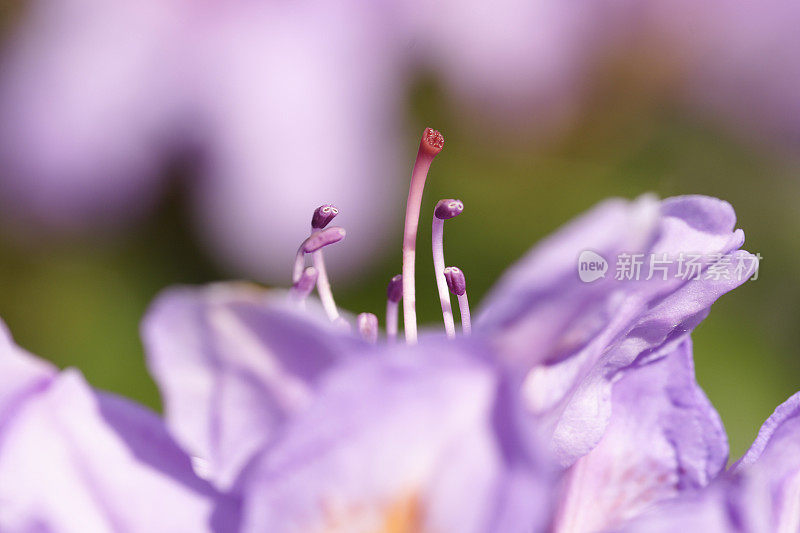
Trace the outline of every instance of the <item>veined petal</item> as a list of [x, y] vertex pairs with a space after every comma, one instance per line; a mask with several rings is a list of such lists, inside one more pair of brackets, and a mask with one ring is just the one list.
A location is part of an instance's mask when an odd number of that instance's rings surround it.
[[[588, 452], [601, 440], [611, 413], [612, 384], [626, 372], [671, 351], [707, 314], [710, 306], [718, 297], [746, 281], [757, 267], [756, 257], [738, 249], [744, 241], [743, 231], [734, 229], [736, 216], [728, 202], [702, 196], [682, 196], [658, 202], [645, 197], [632, 204], [617, 201], [600, 206], [540, 245], [508, 272], [493, 293], [481, 317], [479, 333], [490, 338], [501, 362], [527, 374], [524, 389], [530, 410], [539, 415], [559, 461], [566, 467]], [[610, 262], [621, 252], [662, 260], [665, 271], [649, 276], [646, 264], [639, 279], [619, 279], [611, 273], [593, 282], [583, 283], [577, 273], [579, 255], [589, 249]], [[693, 256], [699, 269], [689, 274], [677, 270]]]
[[582, 283], [577, 274], [578, 258], [582, 251], [590, 250], [607, 259], [624, 251], [649, 249], [657, 235], [659, 213], [656, 198], [644, 196], [633, 202], [616, 199], [603, 202], [542, 242], [506, 272], [483, 302], [476, 324], [476, 333], [493, 336], [505, 361], [525, 369], [549, 359], [557, 359], [572, 353], [582, 346], [605, 325], [614, 302], [608, 302], [608, 296], [618, 285], [609, 274], [593, 283]]
[[661, 501], [672, 498], [685, 491], [704, 487], [724, 469], [728, 452], [727, 439], [719, 416], [695, 381], [690, 339], [686, 337], [672, 352], [625, 375], [613, 385], [611, 397], [611, 417], [603, 438], [594, 449], [570, 467], [563, 495], [561, 499], [555, 531], [561, 533], [604, 530], [621, 524]]
[[549, 521], [551, 470], [536, 455], [533, 443], [525, 441], [510, 421], [514, 410], [502, 393], [497, 374], [482, 362], [464, 356], [467, 347], [428, 339], [426, 349], [388, 351], [378, 356], [348, 364], [328, 375], [314, 404], [291, 423], [282, 439], [245, 475], [244, 531], [457, 531], [466, 533], [497, 531], [520, 532], [541, 531]]
[[113, 396], [93, 393], [77, 371], [67, 370], [60, 374], [50, 385], [26, 400], [9, 419], [1, 421], [0, 448], [0, 529], [5, 531], [111, 532], [155, 531], [210, 531], [217, 493], [208, 484], [195, 476], [188, 459], [167, 435], [158, 417], [127, 401]]
[[[478, 320], [481, 334], [492, 336], [504, 362], [523, 368], [558, 361], [576, 353], [593, 339], [607, 332], [632, 326], [637, 318], [660, 300], [688, 282], [677, 273], [681, 253], [699, 255], [704, 268], [716, 258], [740, 247], [744, 239], [743, 232], [734, 229], [735, 215], [729, 203], [713, 198], [695, 195], [671, 198], [659, 203], [654, 197], [644, 196], [635, 201], [610, 200], [601, 204], [544, 241], [506, 273], [484, 302]], [[668, 263], [665, 273], [658, 272], [649, 279], [646, 264], [639, 279], [616, 279], [614, 263], [620, 253], [665, 259]], [[606, 261], [609, 269], [602, 278], [586, 283], [578, 275], [579, 258], [584, 251], [592, 251]], [[621, 321], [621, 314], [627, 315], [627, 321]]]
[[800, 393], [796, 393], [777, 408], [762, 426], [752, 446], [747, 452], [732, 468], [733, 474], [756, 476], [763, 484], [761, 490], [768, 494], [772, 503], [770, 520], [775, 532], [794, 532], [800, 530]]
[[149, 367], [163, 394], [167, 424], [178, 440], [190, 454], [197, 458], [209, 480], [222, 488], [229, 488], [244, 464], [263, 446], [269, 442], [286, 419], [306, 406], [312, 397], [315, 384], [323, 373], [336, 362], [357, 352], [363, 345], [355, 339], [338, 331], [327, 322], [314, 321], [310, 314], [301, 314], [275, 301], [268, 303], [267, 293], [252, 286], [219, 284], [204, 288], [180, 288], [167, 291], [153, 304], [142, 326]]

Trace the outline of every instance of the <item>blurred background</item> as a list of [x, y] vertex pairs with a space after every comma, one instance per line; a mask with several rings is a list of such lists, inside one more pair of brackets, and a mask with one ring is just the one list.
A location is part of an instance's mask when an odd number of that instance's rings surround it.
[[501, 0], [491, 3], [344, 0], [333, 5], [322, 2], [143, 0], [0, 0], [0, 313], [22, 346], [63, 366], [78, 366], [92, 383], [159, 408], [158, 395], [145, 367], [137, 327], [151, 299], [167, 285], [237, 278], [287, 286], [296, 245], [304, 238], [313, 208], [327, 201], [338, 205], [348, 238], [328, 252], [337, 302], [346, 309], [383, 314], [386, 282], [400, 270], [402, 212], [419, 134], [426, 125], [443, 131], [447, 144], [433, 166], [424, 201], [418, 261], [418, 311], [422, 322], [435, 323], [439, 315], [427, 238], [433, 205], [442, 197], [464, 200], [466, 213], [446, 228], [447, 260], [467, 272], [474, 307], [504, 269], [546, 234], [606, 197], [700, 193], [732, 202], [747, 237], [745, 248], [763, 255], [759, 279], [723, 297], [694, 335], [698, 379], [718, 409], [729, 432], [733, 458], [742, 454], [774, 407], [800, 388], [800, 208], [800, 32], [796, 32], [800, 3], [777, 0], [734, 6], [725, 1], [653, 0]]

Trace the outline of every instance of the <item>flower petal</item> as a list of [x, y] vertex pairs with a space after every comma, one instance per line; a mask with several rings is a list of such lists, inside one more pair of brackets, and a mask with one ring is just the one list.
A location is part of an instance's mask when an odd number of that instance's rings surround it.
[[772, 504], [771, 521], [775, 531], [796, 531], [800, 529], [800, 466], [800, 393], [796, 393], [777, 408], [762, 426], [752, 446], [747, 452], [731, 469], [734, 474], [757, 476], [763, 484], [762, 491], [769, 494]]
[[704, 487], [724, 469], [728, 452], [727, 439], [719, 416], [695, 381], [690, 339], [686, 337], [672, 352], [659, 359], [625, 375], [613, 385], [609, 424], [602, 439], [594, 449], [570, 467], [566, 489], [560, 503], [556, 531], [598, 531], [617, 526], [660, 501], [674, 497], [684, 491]]
[[[744, 237], [740, 230], [734, 231], [735, 215], [729, 203], [714, 198], [698, 196], [674, 197], [659, 203], [652, 197], [644, 196], [634, 202], [612, 200], [601, 204], [540, 244], [505, 274], [482, 306], [478, 324], [483, 334], [492, 335], [504, 361], [523, 368], [546, 362], [558, 361], [574, 354], [602, 332], [630, 326], [657, 301], [680, 288], [687, 281], [677, 275], [680, 254], [698, 254], [703, 267], [714, 261], [710, 256], [726, 254], [742, 245]], [[646, 264], [639, 279], [622, 279], [611, 271], [602, 278], [592, 282], [583, 282], [577, 274], [580, 254], [585, 251], [592, 251], [608, 262], [610, 270], [619, 254], [639, 254], [669, 261], [666, 271], [656, 273], [648, 280]], [[627, 323], [621, 320], [621, 313], [626, 313]]]
[[101, 394], [94, 394], [77, 371], [67, 370], [37, 394], [30, 396], [12, 416], [0, 422], [0, 529], [7, 531], [43, 530], [64, 532], [109, 531], [209, 531], [216, 496], [212, 487], [195, 476], [188, 459], [168, 437], [158, 417], [123, 399]]
[[653, 197], [644, 196], [633, 202], [616, 199], [603, 202], [538, 245], [506, 272], [481, 305], [476, 327], [483, 335], [493, 335], [500, 345], [504, 359], [523, 368], [572, 353], [587, 342], [604, 324], [604, 309], [608, 295], [619, 286], [610, 275], [593, 283], [582, 283], [577, 275], [578, 258], [582, 251], [590, 250], [607, 259], [625, 251], [648, 249], [657, 235], [659, 213], [657, 201]]
[[52, 364], [37, 358], [23, 350], [14, 343], [4, 323], [0, 322], [0, 432], [2, 425], [2, 421], [8, 419], [14, 411], [20, 407], [28, 396], [35, 394], [48, 386], [58, 370]]
[[350, 531], [454, 531], [465, 532], [502, 531], [517, 532], [541, 530], [549, 520], [551, 470], [533, 455], [532, 444], [522, 441], [509, 420], [512, 408], [497, 395], [501, 385], [491, 368], [464, 355], [468, 347], [429, 339], [423, 347], [411, 352], [402, 348], [344, 366], [327, 377], [314, 404], [288, 427], [285, 435], [245, 477], [244, 530], [253, 531], [335, 530], [346, 525]]
[[[707, 316], [710, 306], [722, 295], [744, 282], [735, 276], [728, 278], [691, 280], [643, 313], [638, 304], [625, 309], [617, 323], [612, 325], [584, 349], [571, 359], [554, 365], [537, 367], [528, 376], [526, 384], [530, 408], [541, 414], [543, 422], [553, 428], [553, 447], [562, 464], [568, 465], [592, 449], [602, 437], [611, 414], [611, 392], [613, 383], [627, 372], [636, 372], [641, 365], [662, 356], [675, 346]], [[729, 253], [730, 259], [725, 269], [733, 270], [741, 257], [748, 265], [756, 265], [756, 259], [745, 251]], [[744, 278], [749, 277], [753, 270], [746, 270]], [[631, 316], [636, 322], [630, 324]]]
[[167, 424], [181, 444], [202, 463], [208, 478], [219, 487], [228, 488], [253, 454], [269, 441], [288, 416], [302, 409], [311, 398], [315, 384], [323, 373], [336, 362], [357, 352], [363, 346], [359, 341], [336, 330], [326, 322], [318, 322], [276, 302], [268, 303], [266, 292], [243, 286], [219, 284], [204, 288], [181, 288], [168, 291], [156, 300], [145, 319], [142, 329], [150, 369], [163, 394]]

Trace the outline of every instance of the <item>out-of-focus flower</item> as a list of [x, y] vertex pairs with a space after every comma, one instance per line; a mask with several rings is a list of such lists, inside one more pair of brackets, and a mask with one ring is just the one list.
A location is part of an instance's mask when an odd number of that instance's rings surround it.
[[156, 415], [120, 397], [91, 390], [76, 370], [57, 371], [51, 365], [35, 358], [14, 345], [4, 326], [0, 340], [0, 529], [4, 531], [97, 532], [126, 531], [210, 531], [214, 519], [228, 520], [225, 506], [216, 507], [218, 495], [210, 485], [195, 476], [189, 459], [171, 439]]
[[360, 261], [380, 238], [395, 213], [386, 207], [396, 192], [392, 151], [400, 91], [394, 55], [374, 11], [346, 3], [160, 2], [155, 1], [33, 0], [20, 24], [6, 42], [0, 80], [0, 154], [4, 213], [61, 230], [108, 228], [141, 215], [153, 204], [164, 185], [157, 180], [168, 161], [186, 154], [197, 156], [197, 172], [190, 184], [199, 228], [224, 263], [255, 278], [275, 280], [283, 270], [276, 259], [288, 253], [307, 222], [301, 208], [309, 201], [323, 203], [334, 195], [353, 226], [362, 228], [358, 248], [337, 262]]
[[794, 147], [800, 138], [800, 107], [795, 96], [800, 88], [800, 61], [796, 60], [800, 39], [793, 23], [800, 15], [800, 6], [790, 0], [767, 0], [756, 4], [747, 2], [674, 0], [616, 1], [598, 2], [604, 15], [602, 22], [595, 26], [598, 48], [604, 54], [610, 49], [622, 56], [633, 54], [640, 63], [643, 50], [648, 62], [638, 69], [646, 76], [659, 78], [658, 90], [672, 89], [680, 103], [687, 106], [695, 115], [724, 124], [737, 138]]
[[750, 533], [772, 531], [786, 532], [796, 531], [800, 525], [800, 511], [797, 507], [797, 487], [800, 468], [800, 393], [796, 393], [776, 409], [763, 425], [750, 449], [729, 470], [704, 490], [691, 492], [656, 507], [622, 529], [629, 532], [705, 531], [710, 533], [725, 532]]
[[594, 33], [591, 29], [597, 18], [590, 2], [576, 2], [505, 0], [495, 3], [448, 1], [439, 2], [410, 1], [398, 3], [399, 19], [412, 37], [413, 47], [410, 51], [413, 63], [434, 74], [443, 84], [448, 94], [456, 97], [460, 103], [459, 110], [499, 124], [513, 125], [548, 137], [564, 128], [574, 118], [581, 99], [590, 88], [588, 77], [592, 68]]
[[796, 51], [800, 48], [800, 37], [793, 22], [800, 18], [800, 5], [790, 0], [769, 0], [756, 4], [720, 1], [702, 2], [677, 2], [687, 8], [683, 36], [689, 36], [693, 52], [689, 58], [688, 94], [698, 112], [709, 114], [729, 125], [738, 136], [750, 140], [768, 139], [795, 149], [800, 143], [800, 104], [796, 96], [800, 90], [800, 62]]

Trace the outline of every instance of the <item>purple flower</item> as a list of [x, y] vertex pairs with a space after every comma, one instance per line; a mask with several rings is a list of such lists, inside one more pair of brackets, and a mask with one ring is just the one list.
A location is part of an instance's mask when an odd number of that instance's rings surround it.
[[[729, 203], [702, 196], [606, 201], [538, 246], [507, 273], [487, 298], [470, 336], [424, 331], [418, 340], [405, 327], [408, 347], [391, 342], [399, 300], [414, 302], [415, 218], [427, 170], [443, 142], [438, 132], [425, 131], [410, 188], [401, 279], [391, 278], [387, 308], [387, 344], [373, 345], [357, 337], [352, 318], [337, 310], [319, 255], [314, 257], [321, 305], [304, 310], [295, 293], [268, 295], [250, 288], [226, 285], [169, 291], [158, 300], [142, 327], [151, 369], [164, 394], [167, 423], [188, 452], [207, 461], [209, 481], [243, 499], [243, 525], [255, 531], [270, 527], [322, 527], [358, 517], [373, 525], [392, 519], [445, 530], [532, 530], [548, 522], [554, 509], [556, 531], [616, 527], [661, 501], [707, 485], [724, 467], [728, 447], [720, 421], [695, 381], [689, 335], [720, 295], [746, 281], [758, 265], [754, 257], [738, 249], [744, 241]], [[586, 249], [603, 258], [647, 256], [660, 259], [663, 273], [637, 278], [616, 270], [590, 283], [580, 280], [578, 258]], [[551, 507], [530, 507], [553, 476], [540, 460], [545, 446], [565, 473], [558, 501]], [[695, 275], [681, 277], [688, 254], [697, 255]], [[443, 246], [441, 220], [435, 219], [433, 248]], [[467, 293], [466, 276], [459, 268], [458, 302]], [[298, 253], [295, 272], [299, 277], [307, 254]], [[431, 152], [428, 140], [435, 139], [437, 150]]]
[[797, 530], [800, 523], [800, 511], [797, 507], [797, 488], [800, 463], [800, 393], [796, 393], [776, 409], [763, 425], [750, 449], [726, 472], [704, 490], [689, 492], [674, 500], [658, 506], [627, 526], [623, 531], [677, 531], [737, 532], [744, 533], [764, 531], [788, 532]]
[[10, 38], [3, 55], [0, 83], [0, 160], [3, 170], [3, 212], [27, 222], [61, 231], [107, 228], [135, 220], [151, 208], [167, 185], [159, 178], [168, 163], [185, 159], [198, 162], [189, 185], [197, 224], [208, 244], [230, 268], [275, 282], [284, 265], [274, 260], [291, 251], [296, 236], [306, 224], [302, 208], [309, 200], [320, 204], [335, 196], [351, 226], [362, 228], [358, 248], [337, 262], [345, 266], [361, 261], [387, 231], [386, 224], [396, 213], [386, 207], [397, 191], [391, 185], [396, 110], [400, 99], [393, 49], [372, 10], [346, 3], [207, 3], [124, 0], [110, 3], [99, 0], [34, 0]]
[[51, 365], [35, 358], [14, 345], [3, 325], [0, 352], [0, 522], [0, 531], [98, 532], [125, 531], [210, 531], [214, 520], [227, 521], [229, 509], [209, 485], [194, 475], [189, 459], [171, 440], [158, 417], [148, 411], [114, 395], [93, 391], [76, 370], [57, 371]]

